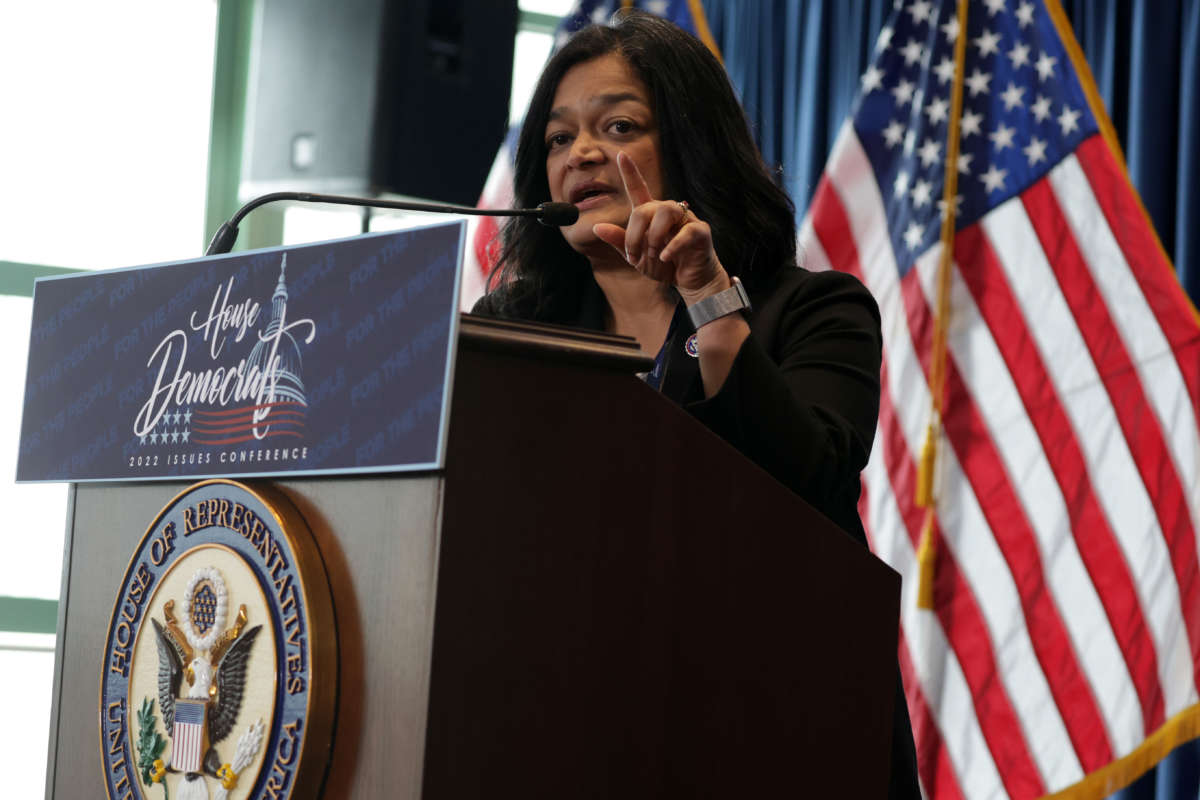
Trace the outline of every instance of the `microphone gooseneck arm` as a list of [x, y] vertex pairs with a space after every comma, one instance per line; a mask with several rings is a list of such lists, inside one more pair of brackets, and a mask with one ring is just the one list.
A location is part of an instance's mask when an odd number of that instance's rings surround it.
[[205, 256], [228, 253], [232, 249], [238, 234], [238, 226], [245, 216], [260, 206], [277, 201], [295, 201], [431, 212], [491, 216], [518, 216], [535, 217], [543, 224], [551, 226], [564, 226], [573, 224], [578, 218], [578, 210], [572, 203], [546, 202], [533, 209], [487, 209], [446, 204], [438, 204], [310, 193], [282, 191], [265, 194], [248, 201], [226, 222], [219, 227], [209, 244]]

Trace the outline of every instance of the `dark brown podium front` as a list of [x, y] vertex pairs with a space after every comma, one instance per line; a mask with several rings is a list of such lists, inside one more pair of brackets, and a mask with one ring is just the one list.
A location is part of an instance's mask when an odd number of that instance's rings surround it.
[[[323, 797], [337, 798], [885, 796], [888, 775], [900, 577], [819, 514], [630, 373], [638, 360], [608, 337], [547, 338], [530, 329], [465, 318], [458, 351], [446, 467], [440, 472], [277, 481], [314, 530], [332, 584], [341, 668], [336, 728]], [[128, 557], [153, 517], [183, 486], [176, 483], [76, 485], [69, 515], [48, 762], [47, 797], [90, 797], [101, 791], [97, 693], [106, 625]]]

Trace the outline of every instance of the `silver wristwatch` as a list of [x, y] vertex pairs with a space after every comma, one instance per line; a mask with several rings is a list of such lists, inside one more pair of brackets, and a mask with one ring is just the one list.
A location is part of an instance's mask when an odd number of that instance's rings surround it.
[[744, 287], [738, 277], [734, 276], [731, 279], [733, 285], [730, 288], [710, 296], [686, 308], [695, 329], [699, 330], [702, 326], [719, 318], [746, 309], [751, 309], [750, 299]]

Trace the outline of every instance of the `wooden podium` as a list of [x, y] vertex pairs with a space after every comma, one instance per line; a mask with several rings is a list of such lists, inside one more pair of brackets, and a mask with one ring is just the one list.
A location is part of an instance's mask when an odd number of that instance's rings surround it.
[[[323, 798], [617, 797], [884, 797], [888, 778], [900, 577], [810, 507], [632, 374], [645, 360], [607, 336], [553, 337], [538, 329], [464, 317], [457, 356], [445, 470], [389, 476], [288, 479], [273, 483], [300, 511], [315, 534], [332, 585], [340, 674], [335, 733]], [[95, 715], [103, 642], [120, 576], [148, 523], [185, 484], [177, 483], [74, 484], [69, 509], [48, 762], [47, 798], [97, 796], [101, 760]]]

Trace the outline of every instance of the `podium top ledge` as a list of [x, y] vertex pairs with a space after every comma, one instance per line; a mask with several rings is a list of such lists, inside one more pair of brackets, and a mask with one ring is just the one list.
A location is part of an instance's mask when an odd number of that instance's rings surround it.
[[653, 368], [654, 360], [643, 353], [636, 340], [630, 337], [558, 325], [497, 319], [464, 313], [460, 318], [459, 336], [460, 346], [478, 350], [496, 351], [517, 355], [566, 361], [578, 365], [632, 372], [645, 372]]

